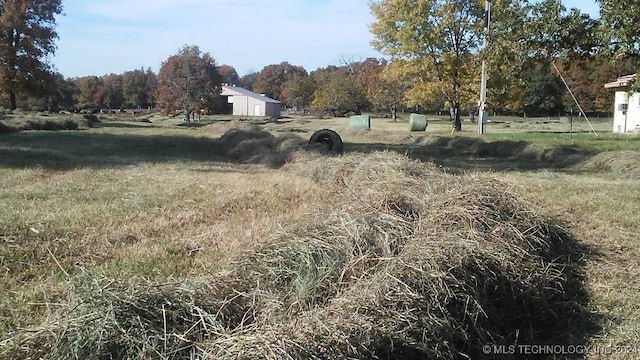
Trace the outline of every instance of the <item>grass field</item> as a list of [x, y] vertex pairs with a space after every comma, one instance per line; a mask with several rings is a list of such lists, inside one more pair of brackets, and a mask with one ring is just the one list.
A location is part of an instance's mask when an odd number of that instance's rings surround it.
[[[390, 358], [463, 358], [457, 351], [482, 355], [480, 345], [549, 344], [600, 346], [585, 357], [592, 359], [636, 359], [640, 350], [640, 311], [636, 299], [640, 289], [640, 137], [613, 135], [610, 119], [590, 119], [598, 137], [584, 120], [575, 120], [571, 136], [567, 119], [493, 118], [484, 137], [476, 135], [475, 124], [463, 123], [463, 133], [451, 135], [449, 122], [433, 116], [425, 133], [409, 133], [407, 120], [373, 119], [371, 131], [348, 130], [348, 118], [287, 117], [278, 121], [211, 116], [191, 125], [180, 124], [178, 119], [149, 115], [125, 121], [104, 116], [98, 124], [79, 120], [78, 130], [7, 132], [0, 139], [0, 358], [120, 358], [153, 359], [194, 358], [327, 358], [383, 356]], [[339, 132], [345, 143], [345, 155], [336, 157], [305, 145], [312, 132], [323, 127]], [[525, 294], [520, 303], [501, 300], [505, 310], [493, 313], [482, 282]], [[437, 311], [425, 318], [418, 309], [433, 309], [417, 298], [446, 301], [448, 318]], [[566, 230], [572, 251], [544, 255]], [[500, 324], [490, 323], [496, 315], [517, 313], [519, 304], [525, 321], [505, 316]], [[0, 120], [7, 125], [43, 120], [6, 117]], [[364, 345], [391, 338], [391, 345], [375, 350]], [[482, 239], [484, 226], [497, 243]], [[464, 310], [453, 307], [464, 296]], [[124, 353], [109, 346], [129, 346]], [[412, 332], [416, 327], [425, 331], [419, 337]]]

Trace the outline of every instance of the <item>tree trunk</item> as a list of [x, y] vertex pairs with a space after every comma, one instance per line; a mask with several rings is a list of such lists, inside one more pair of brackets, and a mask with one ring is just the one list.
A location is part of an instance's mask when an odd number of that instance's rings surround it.
[[452, 109], [453, 109], [454, 127], [455, 131], [458, 132], [462, 130], [461, 121], [460, 117], [459, 104], [455, 103]]
[[10, 100], [10, 110], [14, 111], [17, 107], [16, 100], [16, 96], [15, 92], [11, 91], [9, 92]]

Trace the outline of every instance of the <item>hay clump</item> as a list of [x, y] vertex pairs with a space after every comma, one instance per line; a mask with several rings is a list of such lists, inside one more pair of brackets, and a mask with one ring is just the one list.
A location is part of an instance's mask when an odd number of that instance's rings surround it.
[[[80, 312], [62, 313], [35, 335], [14, 339], [15, 349], [30, 349], [25, 356], [50, 358], [44, 345], [52, 339], [64, 345], [56, 354], [95, 358], [97, 354], [114, 358], [321, 359], [430, 359], [483, 358], [483, 344], [579, 344], [585, 341], [585, 295], [581, 280], [580, 250], [571, 236], [553, 221], [541, 215], [517, 198], [508, 187], [490, 177], [448, 175], [435, 168], [393, 153], [384, 152], [327, 158], [300, 152], [283, 170], [312, 178], [335, 192], [336, 203], [324, 210], [307, 215], [306, 221], [280, 230], [258, 246], [239, 255], [225, 271], [205, 279], [164, 286], [112, 285], [105, 280], [94, 288], [96, 295], [84, 297]], [[99, 349], [103, 352], [68, 352], [73, 349]], [[336, 182], [336, 175], [346, 171], [340, 182]], [[82, 318], [84, 326], [70, 320]]]
[[312, 153], [296, 153], [283, 169], [298, 176], [309, 178], [322, 185], [335, 186], [350, 189], [345, 193], [350, 194], [354, 192], [380, 192], [385, 193], [402, 189], [402, 193], [421, 192], [426, 187], [432, 187], [434, 183], [444, 179], [442, 170], [434, 164], [409, 159], [408, 157], [393, 151], [377, 151], [369, 154], [357, 153], [350, 153], [346, 155], [329, 159]]
[[578, 165], [576, 167], [581, 170], [603, 172], [607, 172], [622, 178], [640, 178], [640, 151], [612, 151], [598, 154]]
[[251, 129], [234, 129], [227, 131], [217, 142], [218, 152], [232, 160], [237, 162], [253, 164], [263, 164], [275, 168], [280, 167], [288, 161], [294, 152], [298, 151], [302, 151], [305, 141], [301, 138], [295, 135], [291, 134], [276, 137], [269, 133], [255, 128]]
[[234, 330], [227, 328], [228, 324], [239, 323], [234, 314], [223, 313], [221, 302], [232, 290], [197, 281], [187, 283], [173, 282], [162, 284], [136, 279], [127, 282], [89, 276], [84, 276], [69, 286], [66, 306], [62, 307], [38, 327], [25, 332], [18, 332], [12, 337], [0, 342], [0, 358], [25, 359], [187, 359], [201, 352], [196, 344], [214, 334]]
[[[488, 344], [578, 344], [584, 341], [585, 292], [581, 284], [580, 264], [575, 261], [576, 244], [569, 234], [553, 222], [530, 210], [498, 182], [481, 178], [464, 178], [449, 188], [441, 188], [416, 207], [417, 215], [396, 251], [381, 256], [374, 251], [368, 261], [363, 263], [350, 282], [335, 281], [335, 277], [328, 276], [323, 285], [340, 284], [330, 291], [316, 283], [321, 291], [306, 288], [308, 293], [320, 295], [323, 301], [312, 301], [292, 314], [288, 311], [291, 301], [283, 302], [281, 321], [265, 323], [254, 333], [216, 339], [213, 343], [225, 343], [234, 355], [242, 354], [247, 358], [275, 358], [290, 357], [295, 359], [318, 358], [333, 359], [356, 358], [422, 359], [427, 358], [453, 359], [483, 357], [482, 346]], [[353, 262], [328, 263], [319, 262], [329, 268], [338, 266], [334, 274], [353, 271]], [[328, 245], [339, 234], [350, 233], [343, 226], [324, 233]], [[298, 275], [310, 262], [296, 261], [285, 267]], [[215, 356], [225, 359], [234, 358], [219, 351]], [[291, 243], [284, 242], [281, 249], [291, 250]], [[292, 282], [287, 280], [285, 288], [290, 288]], [[269, 273], [268, 267], [257, 273]], [[318, 250], [331, 247], [315, 246]], [[327, 258], [335, 259], [335, 253]]]

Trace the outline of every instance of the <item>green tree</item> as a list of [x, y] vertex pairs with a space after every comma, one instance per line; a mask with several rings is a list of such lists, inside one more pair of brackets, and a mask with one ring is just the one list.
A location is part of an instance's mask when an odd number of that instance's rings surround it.
[[314, 99], [314, 94], [317, 87], [315, 82], [311, 76], [299, 75], [286, 82], [283, 87], [282, 96], [287, 99], [285, 105], [288, 107], [304, 110], [308, 108]]
[[124, 103], [122, 75], [114, 74], [104, 76], [101, 80], [101, 85], [99, 88], [99, 92], [97, 95], [98, 99], [98, 103], [101, 108], [107, 108], [111, 109], [116, 108], [122, 108]]
[[560, 78], [556, 75], [552, 73], [548, 67], [540, 66], [531, 71], [527, 79], [527, 87], [524, 93], [524, 103], [525, 111], [530, 115], [541, 115], [545, 116], [556, 115], [563, 112], [564, 108], [563, 100], [563, 96], [565, 88]]
[[[634, 63], [634, 67], [638, 67], [638, 62], [640, 59], [640, 14], [637, 10], [640, 6], [640, 0], [630, 0], [626, 1], [610, 0], [599, 0], [601, 11], [603, 41], [607, 45], [602, 51], [612, 53], [617, 63], [631, 61]], [[640, 82], [637, 78], [630, 87], [635, 91], [640, 91]]]
[[54, 73], [53, 76], [52, 88], [50, 92], [49, 102], [51, 110], [57, 110], [61, 109], [70, 110], [74, 108], [75, 104], [75, 97], [79, 90], [75, 84], [71, 79], [65, 79], [63, 75], [59, 73]]
[[312, 73], [312, 77], [317, 86], [311, 106], [312, 108], [337, 116], [344, 116], [346, 113], [353, 112], [359, 113], [362, 108], [362, 104], [366, 102], [366, 97], [358, 87], [352, 74], [347, 67], [343, 67], [329, 66], [329, 67], [317, 70]]
[[629, 0], [625, 1], [615, 0], [597, 0], [600, 4], [604, 38], [606, 44], [612, 47], [620, 57], [632, 56], [637, 60], [640, 55], [640, 14], [637, 10], [640, 6], [640, 0]]
[[175, 55], [170, 56], [162, 65], [157, 76], [158, 86], [155, 94], [155, 98], [158, 105], [166, 114], [178, 110], [185, 110], [187, 120], [191, 122], [191, 115], [200, 110], [214, 106], [221, 90], [221, 77], [217, 70], [216, 62], [209, 53], [202, 53], [198, 46], [185, 46]]
[[373, 47], [397, 60], [403, 60], [404, 77], [413, 77], [415, 80], [408, 92], [408, 105], [417, 105], [429, 98], [444, 96], [452, 109], [454, 128], [461, 131], [460, 112], [460, 105], [476, 97], [479, 78], [478, 56], [474, 56], [479, 50], [484, 7], [480, 1], [458, 0], [382, 0], [371, 2], [370, 7], [376, 20], [370, 27], [374, 36]]
[[[524, 99], [525, 93], [531, 86], [526, 82], [531, 76], [531, 70], [539, 66], [550, 68], [554, 62], [559, 66], [565, 65], [564, 70], [570, 68], [572, 63], [578, 63], [593, 56], [600, 44], [597, 34], [599, 22], [576, 9], [566, 9], [560, 0], [544, 0], [536, 2], [527, 3], [520, 8], [514, 6], [509, 10], [510, 16], [503, 16], [500, 24], [492, 34], [491, 49], [488, 55], [492, 69], [489, 81], [489, 95], [496, 105], [509, 112], [524, 112], [525, 103]], [[584, 91], [578, 87], [583, 82], [577, 78], [569, 85], [577, 86], [576, 91]], [[585, 107], [591, 98], [586, 92], [582, 92]]]
[[16, 94], [21, 91], [28, 92], [34, 92], [33, 87], [28, 85], [37, 83], [39, 78], [46, 76], [51, 72], [51, 67], [48, 62], [48, 56], [54, 53], [57, 36], [55, 16], [62, 12], [61, 0], [5, 0], [0, 2], [0, 90], [9, 95], [10, 109], [16, 109]]
[[241, 77], [239, 82], [240, 86], [246, 89], [250, 90], [254, 90], [254, 85], [256, 82], [259, 75], [259, 73], [258, 72], [250, 71], [249, 73]]
[[137, 69], [138, 70], [128, 71], [122, 74], [122, 80], [123, 102], [126, 107], [150, 107], [153, 102], [152, 96], [157, 87], [157, 83], [155, 80], [155, 75], [151, 70]]

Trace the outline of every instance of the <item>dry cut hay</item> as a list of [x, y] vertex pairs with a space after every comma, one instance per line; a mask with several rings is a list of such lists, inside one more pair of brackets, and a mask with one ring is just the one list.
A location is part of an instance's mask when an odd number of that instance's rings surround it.
[[612, 151], [598, 154], [586, 161], [578, 165], [577, 168], [581, 170], [604, 172], [610, 173], [618, 177], [625, 178], [640, 178], [640, 151]]
[[[489, 177], [447, 175], [435, 167], [418, 163], [394, 153], [374, 153], [369, 155], [355, 154], [333, 158], [305, 155], [296, 156], [284, 170], [324, 183], [338, 201], [324, 211], [309, 215], [306, 221], [280, 230], [260, 245], [239, 255], [224, 272], [202, 279], [167, 285], [108, 283], [106, 279], [84, 292], [72, 288], [70, 305], [41, 328], [14, 336], [2, 348], [18, 350], [16, 358], [59, 358], [258, 359], [427, 359], [460, 359], [484, 357], [483, 344], [581, 344], [588, 330], [581, 276], [580, 250], [572, 237], [557, 224], [533, 210], [503, 184]], [[56, 343], [51, 350], [43, 344]]]
[[217, 143], [218, 152], [233, 161], [244, 163], [257, 164], [264, 164], [274, 168], [282, 166], [287, 162], [294, 152], [302, 150], [306, 142], [301, 138], [295, 135], [291, 134], [276, 137], [269, 133], [255, 128], [249, 128], [247, 129], [232, 129], [223, 134]]
[[[393, 231], [394, 226], [390, 224], [364, 236], [368, 239], [395, 239], [392, 251], [376, 251], [377, 246], [360, 248], [362, 242], [346, 246], [338, 257], [329, 249], [344, 243], [344, 239], [332, 242], [337, 233], [365, 234], [328, 222], [303, 242], [282, 241], [271, 245], [275, 251], [266, 250], [260, 259], [272, 259], [266, 262], [256, 261], [242, 264], [244, 269], [260, 268], [255, 274], [271, 274], [272, 278], [258, 275], [256, 283], [271, 283], [278, 279], [287, 279], [275, 287], [279, 293], [294, 294], [300, 283], [306, 284], [304, 294], [319, 295], [319, 299], [305, 295], [306, 306], [298, 306], [300, 301], [283, 301], [280, 311], [270, 313], [272, 318], [281, 319], [260, 324], [255, 332], [214, 339], [206, 347], [215, 348], [222, 343], [226, 344], [225, 352], [215, 352], [215, 358], [231, 359], [239, 353], [248, 358], [314, 358], [333, 359], [356, 358], [422, 359], [426, 358], [455, 359], [483, 357], [482, 346], [488, 344], [580, 344], [585, 328], [584, 291], [581, 284], [579, 264], [574, 261], [575, 243], [561, 227], [531, 211], [506, 190], [503, 184], [485, 178], [463, 178], [449, 189], [440, 189], [421, 201], [410, 205], [411, 210], [395, 219], [405, 226], [402, 231]], [[312, 248], [311, 255], [295, 257], [298, 261], [281, 261], [290, 256], [278, 256], [285, 248], [287, 253]], [[322, 276], [313, 276], [312, 281], [300, 280], [299, 274], [318, 273], [318, 268], [325, 269]], [[273, 274], [294, 274], [294, 277], [278, 277]], [[323, 254], [335, 262], [329, 263], [323, 260]], [[379, 240], [374, 240], [368, 244], [380, 244]], [[345, 215], [335, 215], [346, 220]]]
[[314, 153], [295, 153], [283, 170], [293, 173], [298, 176], [307, 177], [320, 184], [350, 189], [346, 194], [353, 194], [354, 190], [360, 192], [373, 192], [381, 195], [380, 191], [387, 192], [395, 192], [399, 191], [409, 194], [423, 191], [422, 188], [432, 187], [434, 183], [444, 180], [442, 170], [436, 165], [409, 159], [405, 156], [393, 151], [377, 151], [369, 154], [353, 153], [328, 160], [327, 158]]
[[367, 129], [348, 129], [340, 132], [341, 136], [346, 137], [363, 138], [378, 141], [382, 143], [401, 144], [410, 144], [414, 142], [414, 137], [410, 134], [405, 133], [381, 130]]

